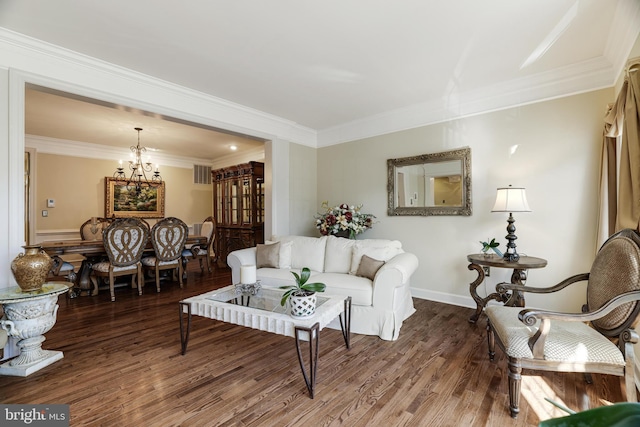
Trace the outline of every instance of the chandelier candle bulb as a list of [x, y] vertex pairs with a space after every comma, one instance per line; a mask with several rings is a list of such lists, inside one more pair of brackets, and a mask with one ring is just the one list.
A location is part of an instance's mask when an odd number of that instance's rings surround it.
[[256, 265], [242, 265], [240, 268], [240, 284], [251, 284], [256, 283]]
[[[140, 195], [144, 189], [151, 187], [158, 186], [162, 183], [162, 178], [159, 171], [159, 166], [157, 163], [154, 171], [151, 156], [146, 157], [146, 163], [143, 163], [143, 154], [147, 151], [146, 147], [140, 146], [140, 134], [142, 128], [135, 127], [134, 129], [138, 132], [137, 146], [130, 146], [131, 154], [130, 152], [129, 168], [131, 175], [127, 177], [122, 166], [122, 160], [119, 161], [119, 166], [113, 175], [114, 178], [125, 183], [129, 191], [135, 188], [136, 195]], [[149, 177], [147, 173], [151, 174]]]

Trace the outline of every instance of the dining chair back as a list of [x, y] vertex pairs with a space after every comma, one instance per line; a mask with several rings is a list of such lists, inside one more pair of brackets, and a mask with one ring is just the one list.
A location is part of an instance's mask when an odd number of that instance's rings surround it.
[[134, 281], [137, 277], [138, 294], [142, 295], [142, 288], [143, 280], [141, 259], [149, 238], [149, 230], [142, 220], [135, 218], [114, 219], [103, 233], [103, 240], [104, 246], [109, 261], [99, 262], [92, 265], [94, 288], [97, 289], [96, 277], [108, 277], [112, 301], [115, 301], [114, 279], [118, 276], [127, 275], [132, 275], [132, 287], [134, 287]]
[[102, 240], [103, 236], [103, 232], [111, 223], [114, 220], [109, 218], [96, 217], [92, 217], [83, 223], [80, 228], [80, 235], [82, 240]]
[[181, 287], [183, 287], [183, 280], [182, 275], [183, 271], [182, 260], [182, 255], [188, 235], [188, 226], [180, 219], [173, 217], [167, 217], [157, 222], [151, 229], [151, 239], [153, 248], [155, 253], [154, 256], [144, 257], [142, 263], [146, 271], [153, 271], [155, 278], [157, 291], [160, 292], [160, 271], [165, 270], [173, 270], [177, 273], [179, 281]]
[[202, 272], [204, 272], [204, 263], [206, 262], [208, 272], [211, 272], [212, 257], [211, 252], [213, 243], [215, 239], [215, 225], [213, 217], [209, 215], [202, 223], [200, 230], [201, 235], [207, 238], [206, 242], [202, 244], [196, 244], [186, 248], [183, 252], [183, 256], [185, 260], [191, 259], [198, 260]]

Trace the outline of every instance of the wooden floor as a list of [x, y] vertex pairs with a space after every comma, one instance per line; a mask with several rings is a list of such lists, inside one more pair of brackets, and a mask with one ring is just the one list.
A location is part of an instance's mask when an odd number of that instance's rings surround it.
[[326, 329], [321, 333], [318, 377], [315, 400], [309, 398], [300, 372], [293, 339], [201, 318], [195, 316], [187, 355], [180, 355], [178, 300], [230, 284], [230, 272], [224, 268], [205, 275], [191, 262], [184, 290], [175, 283], [164, 283], [160, 294], [148, 283], [143, 296], [128, 288], [116, 289], [116, 302], [109, 302], [108, 290], [95, 297], [60, 298], [57, 324], [47, 333], [44, 348], [64, 351], [62, 360], [26, 378], [0, 376], [0, 403], [70, 404], [71, 426], [335, 426], [536, 426], [541, 419], [564, 415], [543, 399], [547, 396], [573, 409], [581, 410], [622, 400], [618, 378], [594, 375], [594, 383], [588, 386], [581, 375], [525, 372], [521, 413], [516, 421], [508, 416], [506, 361], [501, 353], [492, 364], [487, 357], [484, 318], [476, 326], [466, 322], [473, 310], [418, 299], [414, 300], [417, 312], [404, 323], [398, 342], [388, 342], [372, 336], [352, 335], [352, 349], [346, 350], [340, 331]]

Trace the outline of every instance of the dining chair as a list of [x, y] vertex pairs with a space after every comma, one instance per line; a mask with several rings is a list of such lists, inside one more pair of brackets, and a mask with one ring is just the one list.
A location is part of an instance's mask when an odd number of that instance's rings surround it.
[[598, 251], [589, 273], [575, 275], [552, 287], [541, 288], [503, 283], [497, 285], [497, 291], [506, 296], [508, 292], [524, 292], [546, 294], [559, 291], [573, 284], [586, 281], [586, 293], [582, 313], [567, 313], [494, 305], [484, 308], [488, 318], [487, 333], [490, 360], [494, 359], [496, 342], [507, 356], [510, 408], [511, 417], [516, 418], [519, 412], [519, 405], [522, 369], [563, 372], [583, 372], [589, 382], [589, 373], [607, 374], [620, 376], [622, 389], [628, 402], [637, 402], [634, 371], [635, 365], [633, 346], [639, 340], [635, 329], [640, 311], [640, 236], [637, 230], [625, 229], [611, 236]]
[[182, 255], [188, 235], [188, 226], [180, 219], [173, 217], [167, 217], [157, 222], [151, 229], [151, 239], [154, 252], [154, 256], [146, 256], [141, 260], [145, 271], [153, 272], [155, 279], [157, 292], [160, 292], [160, 272], [164, 270], [172, 270], [172, 272], [177, 274], [181, 289], [183, 286], [183, 272]]
[[47, 277], [47, 281], [54, 281], [59, 282], [63, 280], [70, 290], [66, 294], [67, 299], [76, 297], [77, 293], [74, 289], [76, 284], [77, 274], [75, 267], [71, 262], [66, 261], [57, 255], [51, 255], [52, 264]]
[[82, 240], [102, 240], [103, 236], [103, 232], [109, 225], [113, 220], [112, 218], [92, 217], [83, 223], [80, 228], [80, 235]]
[[206, 243], [190, 245], [186, 246], [182, 254], [184, 262], [183, 265], [183, 269], [186, 265], [186, 261], [193, 259], [193, 260], [198, 259], [202, 273], [204, 270], [204, 262], [206, 262], [208, 272], [211, 273], [211, 266], [212, 262], [211, 251], [212, 245], [215, 238], [215, 225], [213, 217], [210, 216], [203, 220], [199, 234], [207, 238]]
[[149, 238], [149, 229], [139, 218], [123, 218], [113, 220], [103, 233], [104, 247], [108, 257], [108, 261], [97, 262], [92, 265], [92, 274], [91, 278], [96, 294], [98, 288], [97, 277], [108, 278], [111, 297], [111, 301], [115, 301], [115, 294], [114, 283], [117, 276], [131, 275], [131, 286], [135, 287], [137, 278], [138, 295], [142, 295], [143, 280], [141, 259]]
[[77, 275], [73, 264], [64, 260], [58, 255], [51, 255], [52, 262], [52, 266], [49, 272], [48, 276], [48, 280], [56, 281], [62, 278], [63, 279], [68, 282], [73, 283], [75, 282]]

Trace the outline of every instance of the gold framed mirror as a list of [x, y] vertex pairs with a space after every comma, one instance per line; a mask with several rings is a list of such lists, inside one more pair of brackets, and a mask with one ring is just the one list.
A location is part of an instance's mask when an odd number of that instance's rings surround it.
[[468, 216], [472, 215], [471, 190], [471, 151], [469, 147], [460, 149], [387, 160], [388, 170], [388, 216], [437, 216], [441, 215]]

